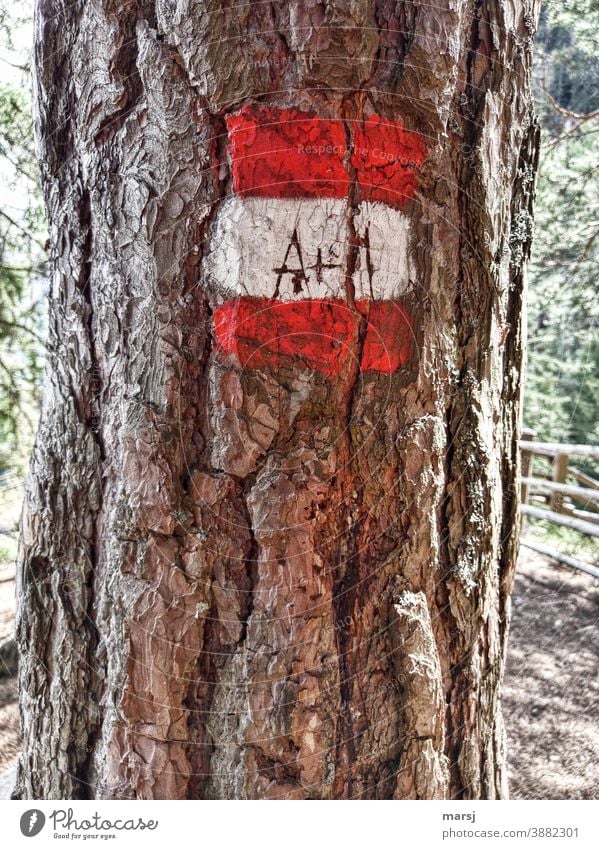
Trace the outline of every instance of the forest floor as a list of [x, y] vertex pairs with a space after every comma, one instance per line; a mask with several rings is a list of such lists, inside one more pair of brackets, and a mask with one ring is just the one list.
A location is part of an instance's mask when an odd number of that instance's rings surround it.
[[599, 582], [589, 575], [558, 564], [522, 548], [512, 599], [512, 618], [507, 665], [502, 694], [502, 703], [508, 738], [508, 752], [511, 799], [593, 799], [599, 796], [599, 656], [597, 633], [599, 625]]
[[[511, 798], [520, 799], [589, 799], [597, 797], [599, 786], [599, 729], [597, 705], [599, 694], [599, 655], [596, 638], [599, 613], [599, 583], [590, 576], [559, 565], [523, 549], [515, 583], [509, 653], [502, 699], [508, 742]], [[16, 678], [0, 678], [0, 774], [13, 768], [19, 749], [19, 729], [17, 705]], [[13, 630], [14, 566], [8, 563], [0, 565], [0, 641]], [[0, 797], [4, 795], [7, 782], [0, 779]]]

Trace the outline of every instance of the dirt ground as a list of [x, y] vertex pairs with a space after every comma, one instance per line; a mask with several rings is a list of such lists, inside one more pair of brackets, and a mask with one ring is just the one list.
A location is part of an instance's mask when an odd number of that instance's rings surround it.
[[[596, 637], [599, 613], [599, 582], [587, 575], [553, 563], [524, 549], [519, 565], [513, 598], [513, 612], [509, 654], [502, 701], [508, 736], [511, 798], [520, 799], [591, 799], [599, 797], [599, 729], [597, 703], [599, 692], [599, 652]], [[0, 773], [13, 767], [18, 753], [19, 739], [15, 678], [0, 679]], [[12, 568], [0, 569], [0, 640], [12, 630], [12, 605], [15, 583], [1, 579], [10, 577]]]
[[597, 641], [599, 610], [599, 582], [592, 577], [523, 550], [512, 600], [512, 625], [502, 700], [507, 730], [511, 797], [518, 799], [594, 799], [599, 797], [599, 647]]

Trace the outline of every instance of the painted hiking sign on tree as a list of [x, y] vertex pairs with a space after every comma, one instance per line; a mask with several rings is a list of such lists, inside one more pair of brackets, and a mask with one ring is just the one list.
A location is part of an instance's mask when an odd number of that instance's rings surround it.
[[333, 376], [358, 357], [360, 370], [393, 373], [408, 360], [412, 347], [412, 330], [409, 316], [400, 299], [412, 287], [415, 274], [410, 259], [410, 227], [404, 210], [417, 186], [416, 170], [425, 157], [424, 141], [395, 122], [383, 121], [377, 114], [357, 122], [318, 118], [295, 110], [249, 107], [226, 118], [234, 196], [223, 203], [207, 247], [203, 270], [216, 291], [225, 287], [224, 303], [215, 306], [214, 321], [217, 342], [223, 352], [234, 354], [242, 366], [277, 368], [286, 359]]
[[36, 127], [53, 250], [48, 379], [23, 518], [19, 566], [19, 639], [23, 746], [16, 794], [23, 798], [495, 798], [506, 794], [506, 765], [499, 698], [517, 537], [517, 445], [522, 347], [521, 312], [538, 139], [528, 81], [537, 0], [443, 0], [439, 3], [338, 0], [232, 4], [218, 0], [85, 1], [74, 8], [43, 0], [36, 11]]

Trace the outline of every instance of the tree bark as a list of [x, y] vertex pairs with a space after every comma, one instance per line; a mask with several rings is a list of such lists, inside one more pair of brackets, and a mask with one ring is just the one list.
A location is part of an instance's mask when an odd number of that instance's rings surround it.
[[[444, 0], [440, 3], [339, 0], [237, 4], [217, 0], [37, 1], [35, 32], [36, 128], [53, 255], [48, 363], [44, 402], [22, 519], [18, 627], [23, 745], [15, 794], [18, 798], [426, 798], [493, 799], [507, 796], [505, 747], [499, 699], [518, 531], [517, 442], [521, 385], [524, 266], [530, 245], [538, 130], [532, 111], [529, 74], [538, 0]], [[360, 369], [365, 321], [352, 296], [352, 280], [363, 244], [350, 237], [344, 287], [356, 331], [348, 342], [354, 355], [335, 377], [292, 360], [285, 368], [252, 367], [218, 351], [214, 317], [227, 276], [209, 263], [225, 204], [235, 191], [230, 149], [233, 119], [283, 109], [340, 125], [348, 138], [374, 117], [401, 124], [426, 152], [404, 207], [412, 271], [403, 300], [413, 328], [412, 357], [390, 374]], [[255, 222], [249, 212], [233, 236], [249, 249]], [[352, 192], [358, 188], [348, 154], [343, 154]]]

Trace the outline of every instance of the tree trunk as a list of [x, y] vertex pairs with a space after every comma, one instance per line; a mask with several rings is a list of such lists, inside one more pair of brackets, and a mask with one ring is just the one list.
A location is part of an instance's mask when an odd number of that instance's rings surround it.
[[24, 509], [19, 566], [19, 637], [23, 747], [15, 795], [19, 798], [505, 798], [505, 748], [499, 700], [517, 542], [517, 435], [521, 386], [523, 266], [529, 252], [538, 133], [531, 106], [529, 75], [537, 0], [475, 0], [261, 3], [240, 6], [223, 0], [38, 1], [36, 15], [36, 125], [53, 254], [48, 365], [45, 398]]

